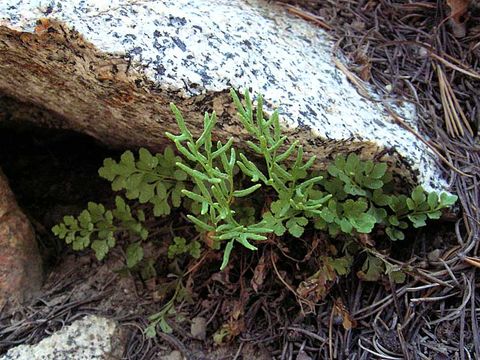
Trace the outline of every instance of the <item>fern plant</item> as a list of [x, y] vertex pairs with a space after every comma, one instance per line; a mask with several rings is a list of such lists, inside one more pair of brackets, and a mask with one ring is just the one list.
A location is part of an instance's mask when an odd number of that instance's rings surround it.
[[[85, 210], [76, 218], [72, 216], [65, 216], [62, 223], [54, 226], [52, 230], [54, 234], [60, 238], [65, 240], [67, 244], [72, 244], [73, 250], [82, 250], [90, 246], [95, 252], [97, 259], [102, 260], [109, 251], [116, 243], [116, 235], [121, 232], [127, 231], [141, 240], [146, 240], [148, 236], [148, 231], [143, 225], [145, 218], [145, 214], [140, 209], [134, 217], [130, 208], [121, 197], [117, 196], [115, 200], [116, 208], [112, 210], [106, 210], [103, 205], [90, 202]], [[138, 241], [127, 247], [127, 262], [131, 263], [133, 258], [140, 258], [144, 256]], [[138, 255], [140, 251], [142, 255]]]
[[416, 228], [425, 226], [427, 218], [432, 219], [439, 219], [441, 215], [441, 210], [455, 204], [457, 196], [443, 193], [439, 196], [436, 192], [426, 193], [420, 185], [414, 188], [410, 196], [393, 194], [392, 177], [387, 171], [387, 164], [360, 160], [357, 155], [352, 153], [346, 158], [342, 156], [337, 157], [334, 163], [329, 165], [322, 184], [326, 190], [333, 195], [328, 204], [321, 212], [319, 217], [314, 220], [316, 229], [329, 231], [330, 235], [335, 236], [340, 232], [350, 234], [354, 231], [361, 233], [370, 233], [375, 225], [382, 225], [391, 240], [404, 240], [404, 230], [409, 227], [409, 223]]
[[247, 225], [241, 224], [232, 206], [236, 198], [240, 198], [250, 195], [259, 188], [261, 184], [257, 184], [244, 188], [238, 188], [239, 184], [235, 180], [235, 169], [238, 163], [236, 150], [232, 147], [233, 141], [231, 137], [224, 145], [220, 140], [214, 145], [212, 141], [212, 132], [217, 120], [215, 113], [205, 114], [203, 131], [199, 138], [195, 140], [188, 129], [180, 112], [173, 104], [172, 109], [179, 127], [181, 134], [177, 135], [166, 133], [167, 137], [171, 139], [180, 153], [191, 162], [190, 166], [178, 161], [175, 165], [187, 174], [193, 182], [194, 186], [192, 189], [183, 189], [182, 194], [193, 201], [200, 209], [199, 215], [190, 214], [186, 215], [200, 230], [213, 234], [213, 239], [220, 242], [226, 242], [221, 270], [227, 265], [233, 247], [236, 242], [251, 250], [257, 249], [251, 242], [267, 239], [265, 235], [273, 230], [265, 226], [265, 222], [261, 221]]
[[[237, 109], [239, 119], [251, 138], [246, 143], [254, 157], [250, 157], [234, 148], [234, 139], [214, 142], [212, 136], [217, 120], [215, 113], [205, 114], [201, 136], [194, 137], [177, 107], [172, 104], [171, 108], [179, 128], [179, 134], [166, 134], [176, 147], [179, 156], [168, 146], [162, 154], [151, 154], [147, 149], [140, 149], [137, 157], [130, 151], [126, 151], [118, 161], [106, 159], [98, 174], [111, 182], [113, 191], [122, 191], [127, 199], [152, 206], [154, 216], [170, 215], [172, 208], [182, 208], [189, 212], [187, 217], [202, 235], [208, 245], [223, 252], [222, 269], [226, 268], [235, 245], [253, 250], [270, 235], [301, 237], [309, 225], [334, 237], [343, 234], [354, 236], [358, 233], [370, 233], [376, 227], [383, 227], [390, 240], [400, 240], [405, 237], [404, 230], [410, 226], [417, 227], [426, 226], [426, 219], [438, 219], [443, 209], [455, 203], [457, 196], [425, 192], [421, 186], [416, 187], [409, 196], [393, 192], [392, 177], [385, 163], [361, 160], [357, 155], [339, 156], [322, 172], [314, 171], [315, 157], [306, 158], [299, 141], [290, 142], [282, 132], [277, 111], [268, 116], [263, 112], [263, 100], [259, 95], [255, 109], [248, 91], [244, 95], [244, 103], [233, 90], [232, 97]], [[134, 268], [143, 258], [142, 241], [148, 240], [148, 232], [144, 225], [145, 215], [141, 210], [134, 214], [122, 197], [117, 196], [115, 209], [107, 210], [103, 205], [92, 203], [78, 217], [66, 216], [63, 222], [53, 227], [53, 232], [76, 249], [93, 248], [98, 259], [102, 259], [114, 245], [117, 234], [128, 230], [137, 240], [127, 246], [127, 267]], [[168, 250], [168, 258], [188, 255], [199, 257], [202, 251], [199, 237], [190, 242], [176, 236]], [[266, 201], [256, 202], [257, 197]]]

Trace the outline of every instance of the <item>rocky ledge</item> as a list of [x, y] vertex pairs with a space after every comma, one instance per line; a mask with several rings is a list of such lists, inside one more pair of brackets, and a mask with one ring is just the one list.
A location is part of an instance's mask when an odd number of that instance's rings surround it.
[[[32, 119], [32, 111], [36, 122], [44, 126], [68, 128], [84, 132], [113, 145], [124, 147], [146, 146], [153, 150], [162, 147], [164, 131], [174, 127], [167, 103], [174, 101], [186, 114], [190, 122], [200, 124], [202, 111], [215, 109], [222, 117], [218, 137], [233, 135], [242, 136], [226, 91], [231, 87], [265, 94], [268, 109], [280, 107], [283, 123], [293, 138], [300, 138], [309, 153], [315, 153], [325, 163], [340, 153], [356, 152], [364, 158], [381, 158], [389, 160], [410, 183], [420, 182], [428, 189], [442, 189], [446, 186], [441, 171], [429, 149], [411, 132], [395, 122], [383, 101], [363, 84], [363, 97], [347, 78], [333, 50], [333, 42], [322, 29], [286, 13], [282, 7], [255, 0], [200, 0], [132, 1], [128, 0], [38, 1], [5, 0], [0, 3], [0, 80], [1, 101], [5, 107], [13, 109], [8, 120]], [[416, 131], [415, 108], [407, 103], [400, 106], [389, 104]], [[17, 111], [18, 104], [28, 104], [29, 111]]]

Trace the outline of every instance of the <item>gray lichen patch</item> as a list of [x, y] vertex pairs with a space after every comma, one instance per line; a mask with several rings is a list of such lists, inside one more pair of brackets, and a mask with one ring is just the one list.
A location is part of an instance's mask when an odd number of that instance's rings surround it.
[[117, 323], [112, 320], [92, 315], [72, 323], [35, 345], [22, 345], [11, 349], [4, 355], [0, 357], [0, 360], [92, 360], [120, 359], [123, 352], [123, 347], [119, 330]]
[[[407, 163], [410, 169], [428, 189], [446, 187], [439, 168], [430, 150], [411, 133], [395, 123], [382, 104], [363, 98], [332, 61], [333, 43], [324, 31], [302, 20], [288, 15], [282, 8], [256, 0], [185, 0], [143, 1], [116, 0], [112, 1], [88, 0], [77, 2], [4, 0], [0, 5], [0, 14], [3, 24], [25, 31], [32, 30], [37, 19], [43, 17], [54, 18], [74, 28], [101, 51], [122, 55], [132, 60], [132, 66], [144, 73], [158, 89], [176, 93], [184, 98], [220, 93], [231, 87], [238, 89], [250, 88], [253, 92], [265, 94], [269, 110], [279, 107], [284, 125], [305, 142], [318, 143], [318, 155], [331, 158], [340, 153], [355, 151], [375, 156], [383, 151], [394, 152]], [[415, 128], [415, 112], [413, 106], [394, 107]]]

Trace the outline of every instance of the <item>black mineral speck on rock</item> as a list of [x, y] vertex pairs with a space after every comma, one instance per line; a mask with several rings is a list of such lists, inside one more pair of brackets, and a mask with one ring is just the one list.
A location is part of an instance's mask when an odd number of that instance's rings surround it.
[[310, 114], [316, 117], [317, 116], [317, 112], [311, 107], [312, 106], [306, 105], [307, 109], [309, 110]]
[[183, 51], [185, 52], [187, 49], [185, 43], [182, 41], [177, 37], [172, 37], [172, 41]]
[[158, 64], [160, 65], [157, 65], [155, 69], [158, 75], [164, 75], [166, 70], [164, 66], [162, 64]]
[[182, 26], [186, 25], [187, 21], [185, 18], [173, 16], [170, 15], [169, 18], [169, 23], [172, 25], [178, 26]]
[[53, 4], [49, 4], [43, 13], [44, 15], [48, 15], [52, 13], [53, 9]]
[[248, 49], [252, 49], [252, 44], [249, 40], [246, 40], [242, 41], [243, 44], [247, 46]]
[[141, 47], [136, 47], [132, 49], [128, 52], [131, 54], [137, 55], [141, 55], [143, 51]]

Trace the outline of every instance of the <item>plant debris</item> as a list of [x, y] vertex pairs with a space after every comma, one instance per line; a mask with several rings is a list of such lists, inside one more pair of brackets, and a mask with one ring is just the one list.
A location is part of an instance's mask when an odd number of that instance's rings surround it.
[[[329, 33], [336, 38], [336, 47], [351, 60], [346, 69], [354, 75], [349, 77], [361, 90], [364, 85], [358, 79], [367, 80], [386, 98], [399, 96], [412, 102], [417, 106], [421, 129], [413, 129], [395, 114], [399, 123], [423, 139], [442, 160], [445, 165], [452, 189], [460, 196], [462, 216], [454, 221], [455, 237], [434, 250], [439, 256], [428, 258], [426, 249], [439, 242], [425, 234], [411, 244], [409, 261], [394, 263], [408, 269], [415, 280], [403, 287], [386, 286], [371, 293], [369, 301], [361, 303], [362, 296], [352, 295], [355, 309], [350, 309], [353, 317], [361, 325], [354, 331], [339, 331], [335, 339], [348, 339], [350, 356], [373, 356], [383, 359], [406, 358], [476, 358], [480, 356], [479, 308], [478, 279], [475, 275], [479, 256], [479, 203], [478, 186], [480, 164], [478, 134], [480, 119], [480, 79], [479, 75], [480, 47], [480, 9], [477, 1], [459, 0], [412, 2], [408, 1], [370, 0], [357, 1], [349, 0], [319, 0], [306, 2], [281, 0], [297, 7], [295, 12], [307, 11], [308, 15], [317, 17], [334, 30]], [[338, 341], [327, 356], [346, 357], [345, 344]], [[447, 324], [453, 325], [456, 336], [441, 336], [433, 330]], [[361, 326], [374, 322], [382, 324], [383, 330], [377, 333]], [[397, 345], [388, 346], [387, 335], [396, 339]], [[378, 341], [383, 336], [385, 341]]]

